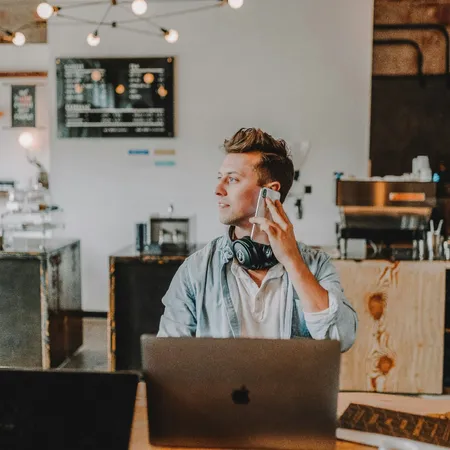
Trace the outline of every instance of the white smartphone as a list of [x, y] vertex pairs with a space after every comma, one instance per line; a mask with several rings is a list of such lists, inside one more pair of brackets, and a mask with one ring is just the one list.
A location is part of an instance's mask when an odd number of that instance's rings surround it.
[[[280, 200], [280, 192], [264, 187], [260, 191], [258, 198], [256, 210], [255, 217], [259, 217], [271, 219], [271, 216], [266, 204], [265, 200], [268, 196], [274, 203], [276, 200]], [[254, 231], [255, 233], [255, 228], [257, 224], [253, 224], [250, 238], [253, 239]]]

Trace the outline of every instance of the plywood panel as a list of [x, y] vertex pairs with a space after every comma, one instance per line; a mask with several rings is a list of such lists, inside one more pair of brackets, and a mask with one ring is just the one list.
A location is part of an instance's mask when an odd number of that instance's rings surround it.
[[[40, 1], [38, 0], [21, 0], [17, 1], [11, 0], [0, 0], [0, 24], [2, 28], [12, 31], [20, 31], [24, 33], [28, 43], [47, 43], [47, 24], [45, 20], [40, 19], [36, 13], [36, 8]], [[0, 44], [10, 44], [10, 41], [4, 33], [0, 33]]]
[[354, 346], [342, 358], [341, 389], [374, 392], [418, 393], [441, 393], [443, 376], [443, 347], [445, 299], [445, 264], [438, 262], [399, 262], [393, 263], [386, 261], [336, 261], [335, 264], [340, 275], [344, 290], [358, 314], [359, 322], [357, 337]]

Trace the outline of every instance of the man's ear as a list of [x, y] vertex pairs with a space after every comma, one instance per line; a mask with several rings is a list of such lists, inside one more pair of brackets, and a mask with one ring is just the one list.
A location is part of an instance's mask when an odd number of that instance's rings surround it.
[[275, 191], [280, 191], [281, 187], [281, 186], [280, 182], [276, 181], [274, 182], [270, 182], [265, 186]]

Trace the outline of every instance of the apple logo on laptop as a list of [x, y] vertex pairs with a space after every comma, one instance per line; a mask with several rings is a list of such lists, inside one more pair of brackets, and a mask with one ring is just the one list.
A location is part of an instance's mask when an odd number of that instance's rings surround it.
[[250, 401], [249, 395], [249, 391], [246, 387], [244, 384], [240, 389], [234, 389], [231, 395], [233, 403], [237, 404], [238, 405], [245, 405], [249, 403]]

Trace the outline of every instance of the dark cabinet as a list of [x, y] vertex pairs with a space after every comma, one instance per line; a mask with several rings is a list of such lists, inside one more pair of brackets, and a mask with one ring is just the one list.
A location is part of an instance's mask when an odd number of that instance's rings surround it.
[[130, 247], [110, 257], [110, 308], [108, 316], [109, 351], [109, 365], [111, 370], [141, 370], [140, 338], [142, 334], [157, 334], [159, 327], [160, 318], [164, 311], [164, 307], [161, 300], [166, 292], [175, 273], [186, 258], [188, 254], [155, 255], [139, 254]]

